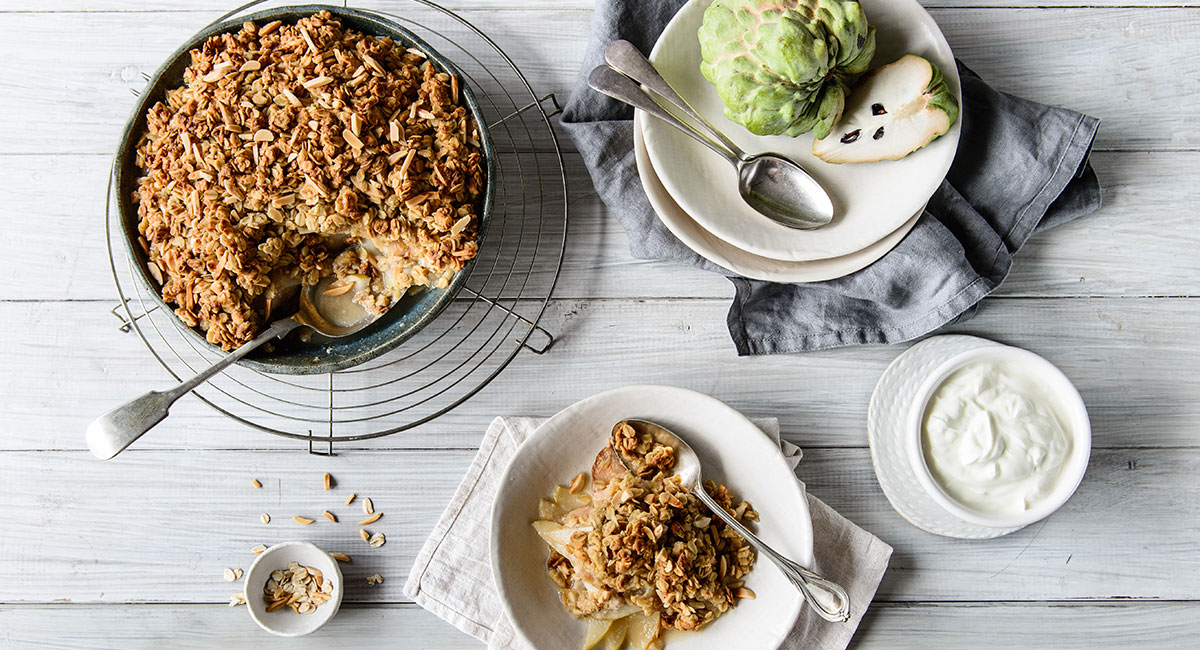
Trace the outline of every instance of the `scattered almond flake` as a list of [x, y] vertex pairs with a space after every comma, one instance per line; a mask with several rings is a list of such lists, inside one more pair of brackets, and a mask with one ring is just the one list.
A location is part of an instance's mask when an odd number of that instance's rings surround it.
[[371, 575], [367, 579], [367, 583], [371, 585], [376, 585], [384, 583], [383, 577], [378, 574]]
[[351, 562], [351, 558], [347, 554], [340, 552], [333, 552], [329, 554], [337, 561], [348, 563]]
[[304, 82], [301, 85], [310, 90], [322, 87], [332, 82], [333, 78], [322, 75]]
[[296, 95], [286, 88], [280, 88], [280, 91], [287, 99], [293, 106], [301, 106], [302, 102], [300, 100]]
[[389, 137], [391, 141], [396, 142], [400, 141], [400, 131], [398, 123], [393, 120], [389, 122]]
[[231, 594], [229, 606], [233, 607], [246, 604], [244, 593], [239, 592]]
[[239, 579], [242, 577], [243, 573], [243, 569], [237, 567], [234, 571], [235, 575], [235, 579]]
[[407, 52], [414, 55], [425, 59], [427, 55], [422, 51], [418, 49], [414, 48], [407, 48]]
[[359, 533], [361, 538], [365, 541], [369, 542], [370, 538], [370, 534], [364, 529], [360, 529]]
[[389, 164], [393, 165], [405, 156], [405, 152], [401, 151], [397, 151], [389, 155], [387, 159]]
[[353, 288], [355, 287], [356, 283], [352, 278], [347, 278], [332, 284], [329, 288], [324, 291], [324, 295], [331, 296], [337, 296], [346, 294]]
[[279, 19], [274, 21], [270, 22], [258, 29], [258, 36], [264, 36], [268, 35], [278, 29], [282, 23]]
[[293, 519], [295, 522], [304, 525], [308, 525], [313, 524], [315, 520], [299, 516], [294, 516]]
[[360, 139], [349, 129], [343, 129], [342, 135], [348, 144], [357, 149], [362, 149], [364, 145]]
[[436, 116], [432, 112], [425, 110], [418, 110], [417, 115], [423, 119], [432, 121], [436, 119]]
[[344, 505], [349, 505], [354, 501], [356, 497], [356, 493], [351, 493], [347, 498], [344, 503]]
[[224, 579], [227, 581], [232, 582], [237, 579], [235, 572], [232, 568], [224, 568]]
[[378, 512], [368, 518], [358, 522], [358, 525], [362, 526], [364, 525], [368, 525], [377, 521], [382, 517], [383, 512]]
[[[588, 477], [588, 473], [580, 473], [572, 480], [569, 486], [569, 493], [573, 494], [577, 494], [582, 490], [586, 483]], [[464, 217], [464, 219], [469, 219], [469, 217]], [[454, 226], [458, 226], [457, 222]]]
[[[451, 227], [450, 232], [453, 234], [460, 234], [469, 224], [472, 218], [471, 215], [466, 215], [457, 220]], [[572, 493], [576, 493], [573, 490]]]
[[248, 72], [260, 70], [262, 66], [260, 62], [256, 60], [248, 60], [239, 68], [239, 72]]
[[409, 168], [414, 159], [416, 154], [416, 150], [410, 150], [407, 155], [399, 171], [400, 175], [402, 179], [406, 177]]
[[323, 487], [324, 491], [329, 491], [331, 487], [332, 483], [332, 479], [331, 474], [327, 472], [323, 474]]
[[451, 83], [452, 101], [453, 103], [457, 104], [459, 100], [459, 86], [458, 79], [456, 75], [451, 75], [450, 78]]
[[260, 519], [263, 524], [269, 524], [271, 520], [271, 519], [268, 513], [263, 513], [260, 515]]
[[337, 523], [337, 519], [335, 515], [330, 512], [326, 510], [322, 513], [325, 518], [333, 523]]
[[360, 120], [357, 113], [351, 113], [350, 122], [350, 129], [352, 133], [357, 137], [360, 133], [361, 127]]
[[386, 538], [384, 534], [380, 532], [372, 534], [368, 540], [368, 544], [372, 547], [377, 548], [383, 546], [386, 542]]
[[299, 32], [311, 51], [314, 53], [318, 53], [320, 52], [308, 33], [307, 30], [302, 27], [298, 27]]
[[374, 514], [374, 508], [372, 500], [368, 497], [364, 497], [363, 502], [363, 508], [364, 514], [369, 515]]
[[267, 546], [263, 544], [259, 544], [251, 548], [251, 551], [255, 554], [261, 554], [267, 550]]
[[756, 596], [755, 592], [750, 589], [746, 587], [742, 586], [737, 588], [734, 592], [734, 596], [740, 599], [756, 600]]
[[263, 487], [262, 486], [261, 482], [257, 479], [252, 479], [251, 483], [253, 487], [257, 489], [261, 489]]
[[363, 53], [362, 58], [365, 64], [380, 74], [385, 74], [385, 72], [381, 65], [372, 57], [369, 54]]
[[260, 129], [253, 134], [253, 142], [269, 142], [273, 141], [275, 137], [273, 132], [266, 128]]

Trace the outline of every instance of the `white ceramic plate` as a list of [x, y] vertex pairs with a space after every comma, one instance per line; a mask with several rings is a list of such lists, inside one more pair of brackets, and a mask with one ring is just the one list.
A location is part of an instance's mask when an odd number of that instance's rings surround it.
[[[800, 163], [829, 191], [835, 206], [835, 219], [826, 227], [809, 231], [789, 229], [768, 220], [745, 204], [738, 193], [734, 168], [690, 138], [667, 125], [639, 112], [636, 119], [642, 124], [648, 155], [668, 192], [685, 212], [712, 234], [738, 248], [760, 256], [786, 261], [808, 261], [838, 257], [859, 251], [893, 233], [926, 203], [948, 171], [959, 142], [961, 118], [944, 137], [899, 161], [836, 165], [824, 163], [811, 154], [812, 137], [756, 136], [724, 116], [720, 96], [699, 71], [700, 53], [697, 32], [710, 0], [690, 0], [665, 29], [650, 57], [660, 72], [694, 108], [749, 153], [777, 151]], [[952, 52], [934, 21], [916, 0], [860, 0], [870, 23], [876, 26], [877, 49], [872, 68], [891, 62], [908, 52], [924, 56], [938, 66], [958, 97], [962, 96]]]
[[[585, 626], [567, 613], [546, 573], [547, 548], [529, 525], [537, 518], [537, 500], [551, 493], [553, 487], [590, 468], [598, 451], [605, 445], [613, 424], [624, 418], [642, 418], [659, 423], [688, 440], [703, 461], [703, 476], [727, 485], [737, 498], [748, 500], [762, 516], [757, 531], [762, 539], [801, 564], [811, 565], [813, 550], [811, 521], [804, 495], [777, 445], [743, 415], [714, 398], [690, 390], [663, 386], [629, 386], [601, 393], [570, 406], [539, 427], [517, 451], [503, 478], [494, 503], [491, 533], [491, 561], [495, 582], [507, 613], [519, 635], [539, 650], [575, 650], [582, 647]], [[800, 594], [767, 559], [760, 557], [746, 582], [758, 598], [742, 602], [699, 633], [670, 633], [665, 644], [672, 650], [776, 648], [792, 628], [803, 602]]]
[[895, 247], [914, 226], [923, 212], [923, 208], [896, 230], [877, 242], [859, 251], [835, 258], [802, 262], [792, 262], [772, 259], [747, 252], [722, 240], [706, 230], [681, 208], [665, 189], [646, 153], [640, 122], [634, 122], [635, 157], [644, 191], [656, 213], [669, 230], [693, 251], [717, 265], [747, 278], [775, 282], [818, 282], [845, 276], [869, 266]]

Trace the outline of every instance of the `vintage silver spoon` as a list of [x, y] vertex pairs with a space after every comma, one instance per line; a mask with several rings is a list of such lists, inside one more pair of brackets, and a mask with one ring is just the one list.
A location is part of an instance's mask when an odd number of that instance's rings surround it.
[[[86, 432], [86, 442], [93, 455], [102, 460], [111, 459], [165, 418], [171, 405], [178, 399], [260, 346], [301, 326], [306, 326], [327, 337], [340, 338], [356, 333], [371, 324], [377, 318], [350, 301], [350, 293], [344, 294], [345, 301], [318, 294], [328, 288], [330, 281], [326, 280], [301, 290], [298, 311], [292, 315], [275, 321], [252, 340], [244, 344], [202, 372], [167, 391], [151, 391], [100, 416], [89, 425]], [[323, 301], [327, 310], [332, 305], [346, 309], [345, 305], [334, 304], [344, 302], [360, 310], [363, 318], [348, 325], [339, 325], [330, 313], [323, 315], [317, 305]]]
[[[684, 101], [638, 49], [627, 41], [619, 40], [609, 46], [605, 54], [608, 65], [595, 68], [589, 78], [589, 84], [593, 89], [655, 116], [687, 134], [722, 156], [737, 169], [739, 193], [749, 206], [770, 219], [788, 227], [799, 229], [815, 229], [830, 223], [834, 215], [832, 201], [825, 189], [807, 172], [792, 160], [775, 153], [747, 154]], [[703, 127], [711, 137], [701, 133], [663, 108], [638, 84], [665, 100]]]
[[[772, 560], [784, 574], [803, 594], [809, 605], [824, 619], [833, 622], [843, 622], [848, 620], [850, 615], [850, 599], [844, 588], [783, 556], [766, 544], [733, 517], [704, 490], [699, 457], [689, 445], [675, 434], [655, 423], [638, 419], [625, 419], [614, 424], [612, 436], [614, 440], [618, 428], [624, 424], [629, 424], [640, 434], [649, 434], [654, 440], [675, 450], [675, 472], [680, 475], [683, 484], [715, 514], [744, 538], [758, 551]], [[624, 467], [632, 473], [638, 473], [618, 451], [615, 455]]]

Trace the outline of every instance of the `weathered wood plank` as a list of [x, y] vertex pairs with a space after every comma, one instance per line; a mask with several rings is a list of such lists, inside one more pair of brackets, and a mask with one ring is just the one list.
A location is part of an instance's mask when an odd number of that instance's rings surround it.
[[[250, 638], [258, 649], [326, 650], [334, 637], [354, 638], [354, 647], [363, 650], [479, 648], [483, 646], [415, 605], [348, 605], [317, 635], [285, 640], [263, 634], [243, 612], [215, 605], [37, 605], [0, 607], [0, 642], [11, 648], [57, 648], [80, 650], [119, 648], [131, 650], [160, 648], [167, 644], [180, 650], [244, 646]], [[1152, 603], [1022, 604], [1018, 603], [920, 604], [876, 603], [868, 612], [851, 646], [857, 649], [916, 650], [973, 647], [986, 638], [990, 648], [1052, 647], [1067, 650], [1087, 650], [1099, 647], [1175, 647], [1182, 640], [1200, 635], [1200, 603]], [[54, 620], [54, 638], [47, 637], [47, 623]]]
[[[1200, 153], [1099, 152], [1092, 158], [1105, 186], [1105, 205], [1101, 211], [1080, 221], [1033, 238], [1018, 257], [1012, 274], [1001, 289], [1001, 295], [1038, 296], [1095, 296], [1200, 295], [1200, 258], [1193, 253], [1200, 245], [1200, 226], [1191, 203], [1191, 182], [1200, 171]], [[0, 206], [0, 219], [22, 235], [0, 259], [0, 299], [39, 300], [108, 299], [115, 296], [104, 241], [103, 205], [108, 161], [105, 156], [41, 155], [37, 156], [0, 156], [0, 178], [8, 179], [8, 187], [22, 188]], [[730, 284], [715, 275], [685, 267], [634, 260], [628, 252], [628, 239], [614, 217], [597, 198], [580, 156], [568, 153], [566, 160], [570, 197], [568, 246], [556, 295], [565, 298], [662, 298], [685, 297], [721, 298], [733, 294]]]
[[[0, 13], [27, 12], [55, 13], [60, 12], [219, 12], [231, 9], [235, 5], [221, 0], [200, 0], [189, 2], [185, 8], [170, 0], [10, 0]], [[1165, 2], [1160, 0], [945, 0], [922, 0], [921, 4], [931, 10], [952, 8], [971, 9], [1005, 8], [1102, 7], [1155, 7], [1200, 6], [1193, 2]], [[444, 0], [438, 4], [452, 10], [486, 8], [492, 10], [517, 10], [541, 8], [537, 0]], [[563, 9], [567, 8], [591, 11], [594, 6], [594, 0], [558, 0], [554, 8]], [[398, 7], [393, 3], [376, 0], [362, 0], [350, 4], [358, 7], [397, 11]]]
[[[737, 359], [724, 326], [724, 301], [655, 301], [553, 301], [545, 323], [560, 339], [547, 355], [520, 354], [510, 367], [463, 408], [413, 430], [361, 445], [405, 448], [474, 447], [493, 415], [548, 415], [595, 392], [631, 383], [675, 384], [712, 394], [751, 415], [781, 417], [785, 433], [804, 446], [864, 446], [867, 399], [882, 370], [904, 348], [875, 346], [787, 356]], [[1194, 371], [1200, 349], [1193, 332], [1200, 310], [1200, 300], [1148, 299], [1047, 300], [990, 299], [975, 319], [946, 331], [975, 334], [1031, 349], [1059, 365], [1077, 384], [1090, 410], [1097, 447], [1200, 446], [1200, 379]], [[167, 377], [135, 336], [118, 334], [106, 303], [0, 303], [0, 340], [6, 341], [6, 354], [0, 357], [0, 449], [83, 449], [83, 430], [93, 417], [134, 396], [167, 383]], [[303, 443], [279, 439], [235, 424], [189, 396], [174, 406], [173, 416], [136, 445], [140, 448], [299, 448]], [[295, 395], [259, 381], [275, 395]], [[377, 383], [386, 372], [366, 378]]]
[[[1193, 7], [1133, 8], [1081, 8], [1051, 9], [936, 9], [932, 11], [959, 56], [1001, 89], [1045, 102], [1066, 105], [1104, 118], [1100, 147], [1193, 149], [1200, 145], [1200, 119], [1191, 108], [1189, 94], [1177, 91], [1200, 74], [1200, 62], [1190, 50], [1200, 31], [1200, 9]], [[109, 153], [133, 104], [128, 89], [141, 87], [140, 72], [151, 72], [176, 45], [207, 21], [205, 12], [159, 13], [10, 13], [0, 18], [0, 56], [7, 64], [0, 73], [0, 119], [23, 127], [6, 133], [0, 153]], [[485, 28], [526, 72], [538, 92], [554, 92], [565, 98], [577, 75], [589, 30], [586, 10], [463, 10], [461, 15]], [[42, 48], [47, 41], [70, 46]]]
[[[304, 538], [351, 555], [354, 561], [344, 567], [348, 602], [406, 602], [401, 589], [415, 555], [475, 453], [469, 450], [352, 452], [326, 459], [299, 452], [193, 451], [133, 451], [106, 465], [84, 452], [0, 452], [0, 486], [7, 497], [3, 521], [6, 542], [0, 550], [0, 602], [226, 602], [236, 586], [221, 579], [223, 568], [249, 566], [252, 545]], [[935, 537], [911, 527], [892, 511], [877, 486], [866, 449], [809, 449], [799, 471], [812, 493], [895, 547], [896, 553], [878, 594], [882, 600], [1054, 600], [1120, 598], [1181, 600], [1200, 598], [1200, 566], [1194, 561], [1194, 542], [1200, 531], [1200, 487], [1193, 479], [1200, 470], [1200, 449], [1097, 450], [1078, 494], [1054, 517], [1002, 539], [974, 543]], [[388, 544], [372, 550], [357, 537], [358, 504], [341, 505], [351, 491], [372, 498], [385, 517], [368, 528], [386, 533]], [[320, 474], [332, 472], [338, 489], [323, 493]], [[369, 587], [364, 578], [378, 572], [386, 578], [383, 586]], [[298, 513], [319, 519], [309, 527], [289, 519]], [[320, 518], [321, 509], [330, 509], [343, 523], [332, 524]], [[262, 511], [273, 516], [270, 526], [258, 521]], [[252, 489], [250, 478], [262, 480], [264, 489]]]

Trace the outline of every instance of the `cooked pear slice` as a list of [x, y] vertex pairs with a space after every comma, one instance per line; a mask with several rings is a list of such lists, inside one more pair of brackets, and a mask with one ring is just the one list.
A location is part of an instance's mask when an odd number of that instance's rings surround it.
[[612, 625], [613, 620], [604, 620], [588, 618], [584, 620], [586, 628], [586, 638], [583, 646], [583, 650], [589, 650], [601, 641], [608, 632]]
[[648, 616], [640, 612], [629, 617], [630, 624], [627, 639], [634, 650], [652, 650], [654, 642], [658, 639], [660, 632], [660, 617], [658, 613]]
[[622, 618], [612, 622], [608, 632], [598, 646], [599, 650], [620, 650], [624, 644], [626, 639], [629, 627], [629, 618]]

